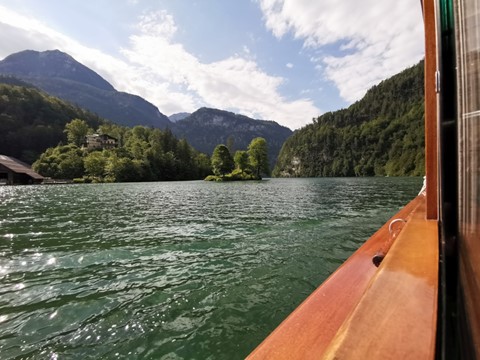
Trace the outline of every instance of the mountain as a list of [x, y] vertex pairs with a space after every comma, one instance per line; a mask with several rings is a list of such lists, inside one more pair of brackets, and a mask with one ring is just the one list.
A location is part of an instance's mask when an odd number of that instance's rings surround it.
[[424, 175], [425, 170], [424, 159], [424, 94], [423, 61], [418, 64], [384, 81], [370, 89], [363, 98], [346, 109], [324, 114], [305, 127], [295, 132], [284, 144], [279, 155], [277, 164], [273, 172], [275, 176], [311, 177], [330, 176], [406, 176], [410, 175], [419, 176]]
[[31, 88], [41, 91], [41, 90], [37, 88], [33, 85], [10, 75], [4, 75], [0, 74], [0, 82], [1, 84], [5, 84], [19, 86]]
[[175, 123], [184, 119], [190, 115], [192, 114], [190, 113], [185, 112], [181, 112], [179, 113], [173, 114], [169, 116], [168, 117], [171, 122]]
[[85, 120], [90, 127], [97, 129], [100, 125], [105, 124], [105, 120], [90, 112], [86, 111], [67, 102], [51, 96], [34, 87], [14, 78], [0, 76], [0, 154], [12, 156], [28, 163], [35, 161], [41, 153], [50, 147], [56, 146], [61, 142], [66, 143], [66, 137], [64, 131], [65, 125], [73, 119], [78, 118]]
[[116, 91], [113, 86], [95, 72], [78, 62], [71, 56], [58, 50], [39, 52], [31, 50], [27, 50], [10, 55], [0, 62], [0, 75], [4, 82], [14, 81], [18, 85], [31, 85], [51, 95], [75, 104], [104, 118], [120, 125], [129, 126], [141, 125], [157, 128], [169, 128], [179, 137], [183, 137], [198, 150], [210, 154], [218, 143], [228, 143], [233, 144], [233, 149], [245, 149], [254, 137], [264, 137], [268, 142], [270, 149], [270, 158], [273, 165], [283, 142], [291, 133], [289, 129], [281, 126], [272, 121], [264, 121], [251, 119], [247, 117], [219, 110], [202, 108], [192, 114], [186, 113], [172, 114], [172, 122], [152, 104], [140, 97], [130, 94]]
[[292, 134], [291, 130], [273, 121], [257, 120], [244, 116], [221, 110], [208, 108], [201, 108], [179, 122], [176, 123], [173, 131], [180, 138], [184, 138], [196, 149], [211, 155], [215, 147], [219, 144], [224, 144], [230, 147], [233, 152], [237, 150], [246, 150], [252, 139], [256, 137], [262, 137], [266, 139], [269, 150], [269, 157], [271, 165], [274, 165], [278, 154], [282, 145], [287, 138]]
[[168, 118], [164, 115], [152, 104], [138, 96], [118, 91], [102, 77], [87, 67], [78, 62], [71, 56], [58, 50], [39, 52], [31, 50], [27, 50], [10, 55], [0, 62], [0, 74], [13, 76], [37, 87], [48, 93], [61, 99], [66, 100], [95, 113], [104, 118], [119, 124], [129, 126], [142, 125], [160, 128], [166, 128], [172, 125]]

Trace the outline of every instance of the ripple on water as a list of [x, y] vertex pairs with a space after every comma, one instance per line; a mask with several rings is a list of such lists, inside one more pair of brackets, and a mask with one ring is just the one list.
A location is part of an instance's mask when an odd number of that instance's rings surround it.
[[0, 350], [3, 359], [95, 359], [102, 358], [137, 359], [243, 358], [296, 306], [377, 228], [393, 213], [415, 195], [422, 179], [379, 179], [293, 179], [231, 184], [216, 184], [201, 182], [130, 184], [97, 184], [74, 186], [5, 187], [0, 189]]

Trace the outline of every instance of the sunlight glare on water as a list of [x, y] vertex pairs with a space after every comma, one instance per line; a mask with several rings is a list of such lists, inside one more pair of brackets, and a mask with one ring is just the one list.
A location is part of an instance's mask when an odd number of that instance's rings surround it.
[[242, 359], [367, 238], [403, 205], [415, 196], [421, 186], [421, 178], [380, 178], [348, 179], [273, 179], [259, 182], [231, 183], [190, 182], [1, 187], [0, 195], [0, 355], [4, 359]]

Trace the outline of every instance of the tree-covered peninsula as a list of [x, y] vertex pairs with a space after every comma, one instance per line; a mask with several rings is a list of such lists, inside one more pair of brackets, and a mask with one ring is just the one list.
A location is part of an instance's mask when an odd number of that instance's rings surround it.
[[223, 144], [217, 145], [214, 150], [211, 160], [213, 174], [205, 178], [206, 181], [231, 181], [254, 180], [262, 180], [262, 174], [269, 174], [268, 146], [265, 138], [257, 137], [252, 140], [248, 146], [247, 151], [243, 150], [237, 150], [233, 157], [228, 147]]
[[[207, 155], [199, 153], [188, 144], [186, 140], [179, 140], [168, 130], [162, 130], [138, 126], [130, 128], [113, 124], [88, 111], [49, 95], [28, 83], [12, 77], [0, 75], [0, 154], [12, 156], [28, 163], [34, 163], [34, 169], [43, 176], [58, 179], [82, 179], [82, 181], [144, 181], [202, 179], [211, 173], [210, 159]], [[90, 150], [84, 147], [85, 135], [96, 133], [112, 136], [119, 141], [114, 148]]]
[[208, 156], [195, 150], [183, 139], [179, 140], [168, 130], [153, 129], [142, 126], [137, 126], [129, 128], [111, 124], [103, 124], [96, 130], [97, 134], [105, 135], [114, 140], [116, 145], [99, 149], [89, 149], [84, 142], [87, 135], [94, 133], [94, 129], [90, 128], [84, 120], [74, 119], [65, 126], [68, 144], [47, 149], [33, 165], [33, 169], [44, 176], [59, 179], [73, 179], [77, 182], [119, 182], [138, 181], [185, 180], [202, 179], [211, 172], [210, 160]]
[[312, 123], [297, 131], [284, 143], [273, 172], [273, 176], [288, 177], [355, 176], [418, 176], [424, 174], [424, 102], [423, 61], [418, 64], [384, 81], [370, 89], [363, 98], [346, 109], [327, 113], [315, 119]]

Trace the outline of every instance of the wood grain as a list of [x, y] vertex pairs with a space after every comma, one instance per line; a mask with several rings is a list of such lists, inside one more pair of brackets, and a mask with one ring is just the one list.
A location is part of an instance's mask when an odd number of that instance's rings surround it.
[[342, 326], [324, 355], [323, 359], [433, 359], [435, 355], [435, 344], [437, 311], [438, 271], [438, 236], [437, 221], [425, 221], [425, 207], [421, 206], [414, 213], [411, 220], [407, 223], [374, 277], [368, 289], [353, 312]]
[[438, 219], [438, 213], [438, 145], [437, 134], [438, 130], [437, 125], [437, 97], [435, 85], [435, 81], [437, 66], [436, 50], [437, 52], [436, 39], [434, 0], [424, 0], [423, 5], [425, 40], [425, 136], [425, 155], [426, 177], [427, 200], [426, 215], [427, 219]]
[[425, 196], [418, 196], [394, 216], [367, 241], [338, 269], [316, 290], [249, 355], [246, 359], [318, 359], [328, 347], [347, 317], [355, 308], [378, 269], [372, 264], [372, 258], [389, 238], [388, 226], [391, 221], [397, 218], [408, 219], [411, 213], [419, 206], [424, 206]]

